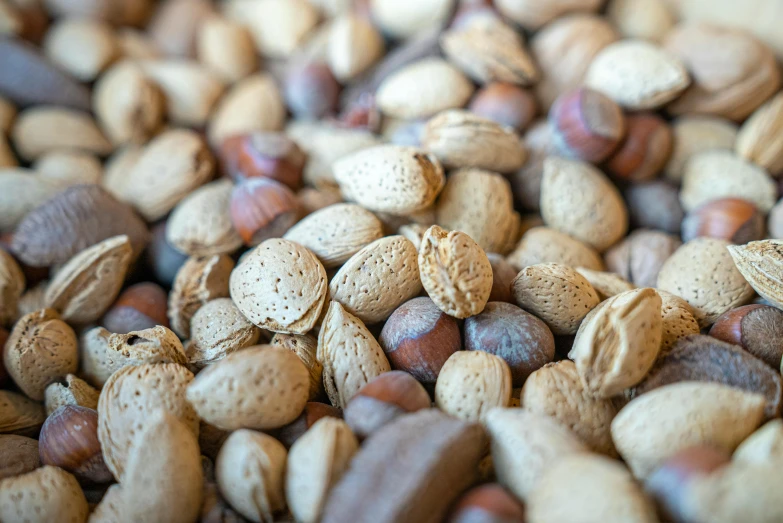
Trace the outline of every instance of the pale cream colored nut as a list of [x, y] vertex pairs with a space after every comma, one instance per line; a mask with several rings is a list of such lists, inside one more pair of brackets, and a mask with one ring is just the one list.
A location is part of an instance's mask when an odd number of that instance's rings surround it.
[[507, 407], [510, 403], [512, 390], [510, 369], [507, 363], [500, 357], [483, 351], [457, 351], [448, 358], [440, 371], [436, 382], [434, 398], [436, 406], [449, 415], [469, 421], [483, 421], [489, 412], [495, 407]]
[[106, 67], [119, 56], [120, 49], [114, 32], [111, 26], [98, 20], [86, 18], [66, 18], [58, 20], [47, 32], [43, 44], [44, 53], [54, 63], [81, 81], [88, 82], [95, 80]]
[[435, 224], [424, 234], [419, 252], [418, 263], [422, 285], [435, 304], [448, 315], [460, 318], [466, 318], [482, 312], [490, 296], [493, 279], [492, 267], [484, 251], [467, 234], [457, 231], [446, 231]]
[[778, 461], [783, 459], [783, 421], [778, 418], [768, 422], [758, 429], [741, 443], [734, 453], [732, 459], [736, 462], [763, 465], [773, 461]]
[[710, 382], [681, 382], [664, 386], [644, 394], [633, 400], [620, 411], [612, 423], [612, 436], [616, 447], [637, 478], [645, 478], [669, 457], [686, 448], [699, 445], [704, 445], [731, 452], [750, 434], [757, 428], [764, 418], [764, 397], [724, 385]]
[[346, 311], [357, 317], [366, 324], [374, 324], [386, 320], [398, 306], [418, 295], [422, 289], [422, 283], [419, 276], [418, 252], [412, 242], [402, 236], [387, 236], [371, 243], [362, 249], [348, 260], [333, 277], [329, 286], [329, 294], [331, 299], [340, 303]]
[[575, 364], [567, 359], [556, 363], [547, 364], [530, 375], [522, 388], [520, 398], [520, 406], [528, 411], [552, 417], [563, 425], [571, 429], [591, 450], [614, 457], [617, 454], [611, 437], [610, 426], [618, 410], [611, 399], [599, 399], [590, 394], [581, 381]]
[[187, 390], [187, 398], [203, 420], [223, 430], [234, 430], [244, 427], [262, 430], [279, 428], [295, 420], [301, 413], [308, 399], [309, 383], [309, 373], [302, 361], [291, 351], [281, 347], [262, 345], [238, 351], [201, 371]]
[[612, 0], [609, 4], [607, 16], [625, 38], [642, 39], [660, 43], [676, 23], [676, 18], [667, 5], [666, 0]]
[[723, 240], [708, 238], [697, 238], [681, 246], [662, 266], [658, 276], [658, 288], [681, 297], [694, 309], [694, 315], [700, 326], [704, 327], [713, 323], [718, 316], [731, 309], [746, 303], [753, 297], [753, 289], [736, 265], [729, 251], [729, 243]]
[[544, 162], [544, 173], [541, 188], [541, 214], [546, 224], [594, 247], [597, 251], [602, 252], [620, 240], [628, 230], [628, 213], [622, 197], [617, 189], [602, 172], [587, 163], [555, 157], [549, 157]]
[[441, 26], [447, 22], [453, 7], [453, 0], [370, 0], [369, 4], [372, 17], [384, 32], [394, 38], [400, 39], [412, 37], [425, 30]]
[[44, 397], [45, 406], [47, 417], [61, 406], [73, 405], [85, 407], [95, 410], [97, 407], [100, 393], [86, 382], [72, 374], [67, 374], [62, 380], [53, 382], [46, 387]]
[[8, 325], [17, 319], [19, 306], [19, 302], [26, 287], [26, 283], [24, 275], [20, 267], [14, 258], [8, 253], [4, 249], [0, 249], [0, 325]]
[[594, 396], [607, 399], [620, 394], [626, 389], [640, 382], [654, 364], [660, 349], [662, 330], [661, 298], [652, 288], [643, 288], [624, 292], [608, 299], [592, 317], [585, 320], [579, 329], [569, 356], [575, 363], [581, 379], [587, 391]]
[[86, 521], [89, 513], [89, 507], [83, 492], [76, 478], [62, 469], [54, 466], [44, 466], [29, 473], [0, 480], [0, 521], [22, 521], [36, 523], [43, 523], [49, 521], [56, 521], [77, 523]]
[[526, 154], [522, 141], [512, 128], [503, 126], [497, 123], [464, 110], [447, 110], [430, 119], [424, 128], [421, 140], [422, 147], [437, 157], [446, 168], [476, 167], [503, 173], [509, 173], [520, 169], [525, 162]]
[[323, 366], [323, 381], [326, 392], [332, 405], [342, 409], [360, 389], [375, 377], [392, 369], [382, 349], [373, 335], [359, 319], [345, 310], [339, 302], [331, 301], [318, 336], [317, 359]]
[[190, 325], [192, 317], [201, 306], [214, 299], [226, 297], [230, 295], [229, 283], [231, 274], [234, 268], [234, 261], [226, 255], [215, 255], [208, 257], [199, 257], [189, 258], [178, 271], [168, 300], [168, 316], [173, 331], [177, 333], [182, 339], [190, 338]]
[[219, 146], [224, 139], [232, 135], [248, 133], [254, 131], [278, 131], [282, 129], [286, 118], [286, 110], [283, 99], [275, 82], [270, 75], [258, 73], [247, 77], [236, 83], [220, 101], [217, 105], [210, 119], [207, 132], [210, 143], [214, 146]]
[[138, 62], [144, 72], [162, 91], [166, 100], [166, 110], [168, 118], [172, 123], [183, 126], [196, 127], [204, 126], [214, 106], [223, 93], [225, 86], [220, 77], [206, 66], [194, 61], [170, 59], [157, 59]]
[[425, 209], [431, 205], [445, 185], [445, 179], [442, 166], [435, 156], [415, 147], [392, 145], [381, 145], [360, 150], [341, 159], [333, 164], [334, 175], [345, 197], [372, 211], [388, 212], [394, 214], [408, 214]]
[[94, 508], [89, 516], [88, 523], [113, 523], [121, 520], [123, 507], [123, 492], [119, 483], [115, 483], [108, 488], [100, 502]]
[[0, 434], [18, 434], [32, 436], [37, 435], [46, 417], [43, 405], [24, 396], [24, 395], [9, 391], [4, 390], [0, 390]]
[[304, 334], [311, 330], [319, 318], [328, 294], [326, 273], [323, 266], [312, 252], [296, 243], [281, 239], [271, 239], [262, 243], [243, 258], [239, 265], [231, 272], [230, 291], [232, 299], [241, 312], [255, 325], [276, 332]]
[[18, 166], [18, 162], [15, 155], [11, 149], [7, 139], [5, 135], [0, 134], [0, 169], [14, 168]]
[[783, 265], [783, 240], [763, 240], [749, 243], [745, 245], [729, 245], [728, 250], [738, 270], [744, 278], [757, 293], [778, 308], [783, 308], [783, 275], [780, 270]]
[[177, 204], [166, 223], [166, 240], [176, 249], [190, 256], [208, 256], [218, 254], [231, 254], [244, 244], [232, 223], [229, 212], [232, 193], [234, 186], [230, 179], [224, 178], [200, 187], [193, 191]]
[[258, 68], [258, 60], [252, 35], [246, 27], [238, 22], [226, 19], [216, 15], [211, 15], [201, 22], [197, 35], [196, 46], [196, 53], [199, 61], [211, 69], [227, 83], [234, 83], [251, 74]]
[[44, 297], [48, 281], [44, 280], [32, 288], [27, 290], [21, 297], [18, 303], [18, 317], [20, 317], [38, 310], [45, 308], [45, 304]]
[[573, 12], [594, 12], [599, 10], [602, 4], [601, 0], [497, 0], [495, 5], [502, 15], [529, 30], [535, 30], [564, 15]]
[[600, 256], [593, 248], [581, 241], [550, 227], [538, 226], [530, 229], [526, 232], [514, 250], [507, 256], [507, 261], [518, 269], [542, 263], [555, 263], [572, 267], [581, 267], [596, 271], [604, 271], [604, 264]]
[[739, 128], [731, 121], [717, 117], [697, 115], [685, 115], [675, 119], [672, 125], [673, 143], [671, 156], [664, 170], [667, 178], [679, 184], [682, 179], [688, 160], [693, 156], [699, 153], [711, 150], [734, 150]]
[[542, 319], [556, 335], [575, 334], [584, 318], [600, 301], [597, 293], [583, 276], [570, 267], [552, 263], [526, 266], [517, 276], [512, 284], [512, 292], [519, 306]]
[[637, 287], [615, 273], [591, 270], [583, 267], [577, 267], [576, 269], [591, 285], [596, 291], [601, 301], [605, 300], [618, 294], [635, 289]]
[[127, 174], [131, 171], [144, 151], [144, 147], [133, 144], [129, 144], [115, 150], [116, 151], [105, 161], [105, 170], [101, 185], [116, 198], [120, 200], [124, 200], [124, 195], [127, 190], [126, 186], [129, 182]]
[[132, 454], [135, 440], [152, 420], [151, 416], [155, 411], [163, 410], [181, 420], [191, 433], [197, 437], [199, 430], [199, 416], [186, 398], [186, 389], [193, 380], [193, 374], [183, 366], [175, 363], [156, 363], [124, 367], [114, 373], [106, 383], [101, 392], [98, 405], [98, 436], [106, 465], [117, 480], [124, 484], [125, 473]]
[[307, 369], [310, 375], [310, 381], [308, 401], [314, 401], [321, 397], [323, 392], [323, 365], [317, 360], [317, 347], [318, 343], [316, 338], [310, 335], [304, 335], [286, 334], [276, 333], [270, 342], [270, 345], [283, 347], [291, 351], [298, 356]]
[[762, 168], [747, 161], [730, 151], [714, 150], [700, 153], [691, 157], [684, 168], [680, 198], [684, 210], [688, 212], [712, 201], [725, 198], [740, 198], [752, 202], [762, 213], [768, 213], [776, 202], [777, 187], [774, 181]]
[[358, 440], [349, 427], [343, 420], [331, 417], [324, 417], [319, 420], [301, 437], [293, 444], [288, 455], [286, 475], [286, 498], [290, 510], [297, 521], [304, 523], [314, 523], [319, 520], [325, 502], [330, 490], [337, 482], [348, 467], [353, 456], [359, 449]]
[[556, 462], [543, 475], [531, 495], [527, 510], [527, 515], [531, 523], [541, 523], [559, 521], [570, 521], [599, 522], [616, 520], [631, 523], [656, 523], [658, 519], [654, 505], [624, 466], [616, 461], [605, 457], [596, 455], [581, 454], [566, 457]]
[[685, 67], [676, 56], [670, 54], [654, 44], [641, 40], [624, 40], [609, 45], [598, 53], [590, 65], [585, 77], [585, 85], [605, 94], [622, 106], [631, 110], [655, 109], [678, 97], [690, 85], [690, 78]]
[[131, 27], [120, 27], [116, 29], [116, 36], [120, 50], [120, 55], [124, 58], [136, 60], [147, 60], [160, 58], [163, 54], [153, 39], [147, 33]]
[[100, 184], [103, 177], [103, 168], [100, 160], [93, 154], [79, 151], [57, 150], [43, 155], [34, 163], [33, 167], [40, 177], [61, 188], [84, 184]]
[[440, 58], [425, 58], [400, 69], [383, 80], [376, 92], [376, 102], [381, 111], [388, 116], [408, 120], [429, 117], [447, 109], [463, 107], [474, 92], [474, 86], [464, 74], [454, 66]]
[[37, 106], [23, 111], [18, 115], [11, 131], [11, 137], [16, 151], [23, 160], [30, 161], [35, 160], [46, 153], [58, 149], [75, 149], [93, 153], [100, 156], [105, 156], [112, 152], [112, 145], [98, 127], [96, 123], [90, 115], [77, 110], [52, 106]]
[[253, 522], [271, 523], [275, 521], [274, 514], [285, 509], [285, 499], [284, 495], [287, 454], [285, 447], [277, 440], [265, 434], [245, 429], [239, 429], [232, 433], [224, 443], [218, 455], [215, 466], [215, 471], [220, 492], [235, 510]]
[[384, 55], [384, 42], [382, 36], [369, 21], [354, 14], [345, 14], [333, 19], [329, 31], [327, 57], [328, 64], [332, 72], [339, 82], [349, 81], [365, 71]]
[[130, 143], [146, 143], [162, 126], [166, 109], [164, 95], [157, 85], [150, 80], [136, 63], [125, 60], [113, 66], [102, 75], [95, 85], [93, 96], [93, 109], [103, 129], [115, 145]]
[[58, 186], [37, 176], [34, 171], [20, 168], [10, 168], [4, 169], [0, 168], [0, 232], [12, 232], [25, 215], [53, 196], [60, 190]]
[[128, 237], [123, 235], [107, 239], [80, 252], [59, 269], [48, 286], [44, 298], [47, 306], [60, 312], [65, 320], [81, 324], [89, 323], [97, 320], [113, 303], [120, 291], [132, 258], [132, 249]]
[[398, 234], [405, 237], [414, 244], [417, 250], [420, 248], [422, 239], [429, 227], [425, 225], [413, 223], [405, 225], [399, 227]]
[[51, 309], [45, 309], [23, 316], [15, 325], [6, 343], [3, 356], [5, 368], [20, 390], [32, 399], [39, 401], [43, 400], [46, 387], [56, 379], [70, 373], [75, 373], [78, 367], [78, 350], [76, 336], [72, 328], [65, 323], [57, 312]]
[[783, 170], [783, 118], [783, 93], [779, 93], [753, 113], [742, 126], [737, 137], [736, 150], [738, 155], [762, 167], [774, 175], [779, 175]]
[[301, 220], [285, 233], [284, 239], [295, 242], [307, 248], [315, 254], [327, 270], [338, 267], [366, 246], [383, 237], [383, 229], [381, 221], [373, 214], [358, 205], [341, 203], [332, 205], [314, 212]]
[[255, 41], [256, 48], [262, 55], [272, 58], [286, 58], [292, 55], [302, 44], [310, 32], [314, 29], [318, 22], [318, 11], [310, 2], [303, 0], [248, 2], [241, 0], [231, 0], [224, 6], [224, 15], [248, 27]]
[[197, 368], [201, 368], [221, 360], [230, 354], [242, 349], [255, 345], [259, 339], [262, 332], [245, 318], [230, 298], [219, 298], [208, 302], [196, 311], [192, 318], [190, 331], [191, 337], [185, 349], [189, 363]]
[[520, 499], [527, 502], [537, 482], [556, 461], [574, 453], [588, 452], [587, 448], [574, 433], [551, 417], [521, 408], [498, 408], [489, 412], [485, 418], [484, 425], [490, 437], [491, 443], [491, 453], [498, 481]]
[[678, 339], [693, 334], [700, 334], [700, 329], [699, 324], [694, 315], [693, 308], [682, 298], [664, 290], [656, 289], [657, 293], [661, 296], [662, 331], [661, 346], [658, 357], [659, 359], [668, 354]]

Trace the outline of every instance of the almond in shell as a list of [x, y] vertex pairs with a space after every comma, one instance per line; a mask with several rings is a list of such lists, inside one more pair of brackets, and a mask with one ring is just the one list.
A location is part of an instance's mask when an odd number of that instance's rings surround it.
[[756, 292], [778, 308], [783, 308], [783, 278], [781, 274], [781, 266], [783, 266], [783, 240], [763, 240], [749, 243], [745, 245], [731, 245], [727, 247], [737, 269]]

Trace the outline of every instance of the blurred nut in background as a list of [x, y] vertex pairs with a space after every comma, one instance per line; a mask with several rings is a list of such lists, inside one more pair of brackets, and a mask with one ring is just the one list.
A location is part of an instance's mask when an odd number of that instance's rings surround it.
[[763, 216], [751, 202], [735, 198], [726, 198], [709, 202], [688, 213], [685, 218], [682, 225], [682, 236], [684, 241], [689, 241], [694, 238], [704, 236], [722, 239], [737, 244], [743, 244], [763, 238], [765, 227]]

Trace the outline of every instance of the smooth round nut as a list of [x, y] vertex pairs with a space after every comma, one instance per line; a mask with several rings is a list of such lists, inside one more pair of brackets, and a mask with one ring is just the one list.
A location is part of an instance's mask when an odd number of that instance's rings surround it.
[[231, 222], [243, 241], [248, 245], [257, 245], [268, 239], [281, 237], [298, 219], [297, 201], [292, 191], [285, 186], [273, 180], [265, 178], [252, 178], [239, 183], [235, 186], [231, 195], [230, 210]]
[[293, 64], [285, 77], [284, 88], [284, 95], [287, 106], [297, 118], [312, 119], [319, 119], [335, 112], [338, 104], [341, 87], [328, 65], [318, 61]]
[[630, 114], [626, 119], [626, 135], [623, 141], [610, 157], [607, 163], [607, 170], [613, 175], [622, 180], [643, 181], [652, 179], [663, 169], [671, 154], [673, 141], [671, 128], [666, 121], [652, 113]]
[[167, 293], [157, 284], [150, 282], [143, 282], [131, 286], [124, 290], [112, 306], [102, 318], [101, 325], [111, 332], [121, 334], [126, 334], [132, 331], [140, 331], [160, 325], [166, 327], [170, 326], [167, 314]]
[[511, 375], [509, 367], [503, 359], [487, 352], [479, 351], [458, 351], [447, 360], [440, 372], [435, 387], [435, 405], [446, 413], [461, 419], [471, 421], [481, 421], [494, 407], [507, 407], [511, 400]]
[[523, 88], [509, 83], [495, 82], [487, 85], [478, 90], [469, 104], [468, 109], [478, 116], [494, 121], [502, 125], [510, 127], [520, 131], [526, 129], [537, 113], [537, 103], [533, 93]]
[[457, 502], [448, 519], [447, 523], [467, 523], [478, 521], [516, 523], [523, 523], [525, 519], [524, 507], [518, 500], [499, 484], [492, 483], [473, 488], [465, 493]]
[[685, 214], [679, 199], [679, 188], [673, 184], [663, 180], [655, 180], [655, 181], [631, 184], [625, 189], [624, 194], [628, 209], [631, 225], [636, 228], [657, 229], [661, 231], [673, 234], [679, 234], [682, 220]]
[[283, 134], [268, 132], [254, 132], [229, 136], [223, 141], [220, 147], [220, 157], [223, 168], [229, 176], [238, 181], [248, 178], [262, 177], [271, 179], [287, 186], [294, 191], [300, 188], [302, 181], [302, 175], [306, 160], [306, 155], [295, 142]]
[[709, 331], [709, 335], [720, 340], [740, 346], [769, 365], [776, 369], [780, 369], [783, 356], [783, 312], [778, 308], [765, 305], [752, 304], [735, 308], [719, 316]]
[[682, 229], [682, 239], [687, 242], [698, 237], [709, 237], [725, 240], [731, 243], [742, 244], [763, 239], [765, 230], [764, 218], [753, 203], [737, 198], [725, 198], [708, 202], [688, 213], [683, 220]]

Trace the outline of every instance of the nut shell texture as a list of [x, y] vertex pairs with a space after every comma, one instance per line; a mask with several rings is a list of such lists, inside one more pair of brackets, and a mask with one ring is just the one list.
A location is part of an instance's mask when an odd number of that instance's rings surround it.
[[500, 357], [481, 351], [457, 351], [446, 361], [438, 377], [435, 388], [435, 403], [438, 408], [451, 415], [469, 421], [478, 421], [484, 418], [487, 412], [496, 407], [506, 407], [511, 399], [511, 374], [507, 363]]
[[33, 523], [40, 523], [56, 521], [66, 523], [83, 523], [87, 518], [89, 511], [88, 504], [77, 480], [70, 474], [57, 467], [45, 466], [23, 475], [5, 479], [0, 481], [0, 518], [4, 521], [23, 521]]
[[538, 226], [531, 229], [526, 232], [514, 250], [509, 255], [507, 259], [515, 268], [522, 269], [528, 266], [543, 263], [557, 263], [575, 268], [582, 267], [592, 270], [600, 271], [604, 270], [604, 264], [599, 254], [589, 245], [551, 227]]
[[780, 270], [783, 265], [783, 240], [764, 240], [749, 243], [742, 246], [728, 246], [729, 251], [739, 271], [757, 293], [779, 308], [783, 308], [783, 277]]
[[214, 255], [207, 257], [197, 257], [189, 258], [180, 268], [176, 275], [172, 290], [169, 295], [168, 310], [168, 316], [173, 330], [184, 339], [190, 338], [190, 323], [193, 316], [198, 309], [210, 300], [230, 296], [229, 280], [235, 265], [232, 259], [225, 255]]
[[200, 308], [193, 317], [191, 323], [191, 338], [187, 346], [186, 352], [189, 362], [199, 368], [217, 362], [236, 351], [256, 344], [261, 334], [260, 330], [246, 319], [234, 304], [230, 298], [219, 298], [209, 302]]

